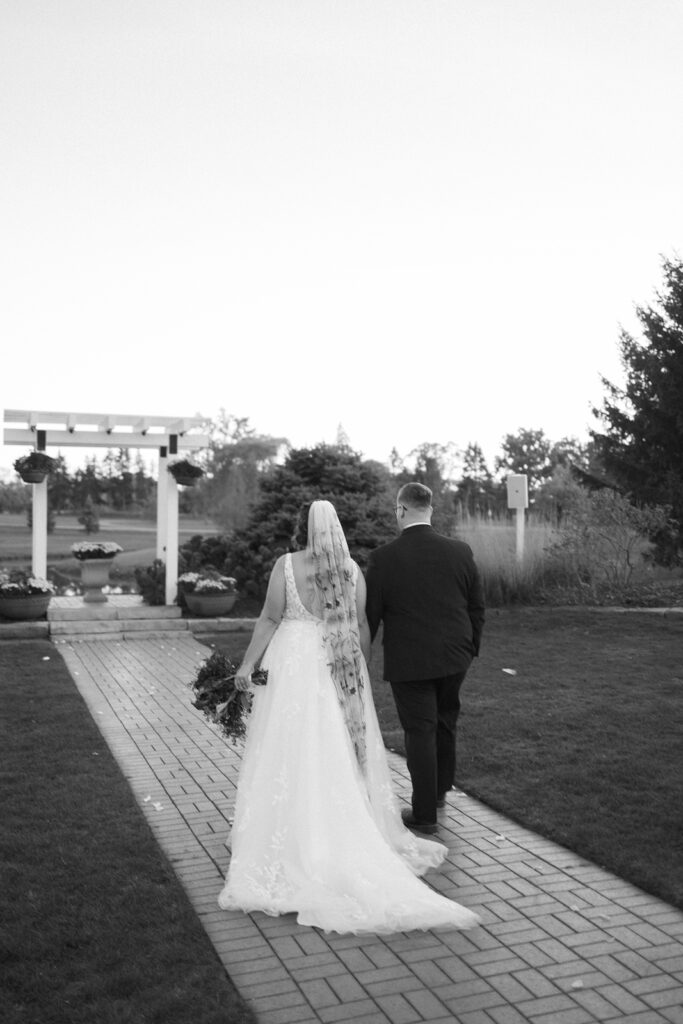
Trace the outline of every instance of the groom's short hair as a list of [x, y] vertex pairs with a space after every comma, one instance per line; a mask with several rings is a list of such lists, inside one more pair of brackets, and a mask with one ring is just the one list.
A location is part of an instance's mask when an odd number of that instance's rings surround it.
[[432, 503], [432, 492], [430, 488], [420, 483], [414, 482], [406, 484], [400, 488], [397, 499], [399, 503], [405, 504], [409, 508], [423, 512], [428, 510]]

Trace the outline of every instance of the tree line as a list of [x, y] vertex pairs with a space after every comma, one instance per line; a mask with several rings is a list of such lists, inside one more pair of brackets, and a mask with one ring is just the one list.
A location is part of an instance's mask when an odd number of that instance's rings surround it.
[[[241, 536], [246, 529], [259, 537], [258, 515], [280, 518], [286, 533], [293, 499], [307, 500], [313, 491], [340, 502], [359, 531], [372, 533], [371, 514], [380, 516], [385, 497], [408, 479], [421, 480], [434, 491], [438, 520], [444, 527], [465, 516], [498, 517], [507, 512], [506, 474], [526, 473], [535, 510], [560, 519], [568, 491], [577, 480], [590, 489], [610, 488], [628, 497], [635, 504], [664, 506], [673, 524], [656, 538], [658, 557], [664, 564], [679, 564], [683, 542], [683, 262], [662, 260], [664, 284], [653, 305], [635, 308], [643, 333], [639, 340], [622, 330], [618, 343], [626, 382], [622, 387], [602, 378], [605, 395], [602, 406], [593, 409], [602, 429], [592, 431], [587, 444], [570, 437], [552, 441], [541, 429], [521, 428], [503, 438], [500, 452], [490, 469], [479, 444], [471, 441], [462, 449], [453, 442], [426, 442], [403, 456], [393, 449], [386, 465], [366, 458], [352, 450], [341, 429], [336, 444], [291, 451], [286, 438], [258, 434], [247, 419], [222, 413], [210, 424], [210, 447], [196, 456], [206, 473], [196, 488], [181, 490], [180, 510], [213, 520], [225, 534]], [[102, 460], [89, 459], [83, 468], [70, 473], [61, 455], [50, 478], [49, 497], [51, 516], [69, 511], [88, 518], [103, 510], [154, 516], [156, 505], [156, 482], [140, 457], [124, 449], [108, 451]], [[30, 509], [30, 487], [17, 482], [0, 484], [0, 512]], [[364, 496], [358, 514], [351, 507], [360, 495]], [[281, 530], [276, 523], [271, 541]]]
[[[428, 484], [449, 514], [490, 516], [503, 514], [506, 509], [505, 476], [509, 473], [527, 473], [533, 495], [542, 495], [542, 485], [551, 479], [557, 466], [573, 463], [588, 468], [592, 461], [591, 447], [570, 438], [554, 443], [541, 430], [521, 429], [503, 439], [501, 453], [490, 470], [479, 444], [473, 441], [460, 451], [454, 443], [425, 442], [402, 457], [394, 448], [386, 465], [355, 455], [393, 487], [411, 478]], [[286, 439], [257, 434], [246, 418], [239, 419], [223, 413], [210, 426], [210, 449], [195, 456], [205, 472], [195, 488], [180, 490], [180, 511], [212, 520], [221, 528], [228, 531], [244, 526], [264, 482], [279, 463], [286, 462], [290, 449]], [[52, 515], [87, 513], [96, 517], [102, 511], [154, 517], [156, 509], [157, 482], [139, 454], [134, 460], [129, 449], [120, 448], [86, 460], [85, 467], [70, 471], [63, 455], [57, 455], [49, 479], [49, 504]], [[19, 482], [0, 483], [0, 512], [30, 511], [31, 487]], [[307, 449], [312, 453], [324, 450], [328, 459], [336, 462], [338, 452], [353, 452], [342, 435], [335, 444]]]

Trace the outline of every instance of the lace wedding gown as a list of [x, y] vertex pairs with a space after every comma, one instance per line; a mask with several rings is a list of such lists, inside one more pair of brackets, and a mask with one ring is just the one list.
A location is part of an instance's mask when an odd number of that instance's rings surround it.
[[417, 877], [440, 864], [448, 853], [445, 845], [417, 837], [403, 826], [391, 780], [365, 666], [365, 707], [367, 754], [367, 782], [361, 774], [327, 663], [322, 621], [305, 608], [296, 589], [290, 555], [285, 558], [286, 603], [284, 616], [269, 645], [261, 665], [268, 670], [268, 685], [256, 688], [240, 775], [231, 840], [231, 863], [218, 903], [224, 909], [278, 915], [296, 911], [298, 923], [340, 933], [385, 933], [417, 929], [473, 927], [479, 920], [474, 913], [437, 893]]

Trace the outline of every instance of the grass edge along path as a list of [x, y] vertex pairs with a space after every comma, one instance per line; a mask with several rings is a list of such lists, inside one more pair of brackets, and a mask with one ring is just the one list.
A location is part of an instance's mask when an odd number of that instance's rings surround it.
[[1, 966], [0, 1017], [5, 1024], [188, 1024], [254, 1024], [256, 1018], [235, 990], [178, 879], [156, 841], [133, 794], [73, 682], [57, 648], [46, 640], [0, 642], [0, 729], [3, 811], [0, 821], [0, 960]]
[[[683, 769], [683, 614], [619, 613], [584, 609], [521, 609], [488, 611], [480, 658], [474, 661], [462, 691], [462, 711], [458, 729], [458, 787], [525, 827], [565, 847], [683, 910]], [[382, 651], [379, 637], [373, 645], [370, 672], [379, 722], [386, 746], [404, 755], [403, 738], [389, 685], [382, 680]], [[249, 634], [215, 634], [201, 638], [238, 661], [249, 640]]]

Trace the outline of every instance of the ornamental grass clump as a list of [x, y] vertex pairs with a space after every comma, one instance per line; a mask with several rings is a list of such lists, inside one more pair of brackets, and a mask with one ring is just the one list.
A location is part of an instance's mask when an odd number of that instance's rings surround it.
[[[252, 702], [252, 693], [237, 690], [235, 686], [235, 678], [237, 667], [225, 654], [215, 650], [201, 665], [191, 687], [195, 698], [192, 703], [193, 707], [201, 710], [212, 723], [218, 725], [222, 732], [231, 743], [244, 739], [246, 732], [246, 725]], [[257, 685], [265, 685], [267, 681], [267, 671], [258, 669], [252, 675], [252, 684]]]

